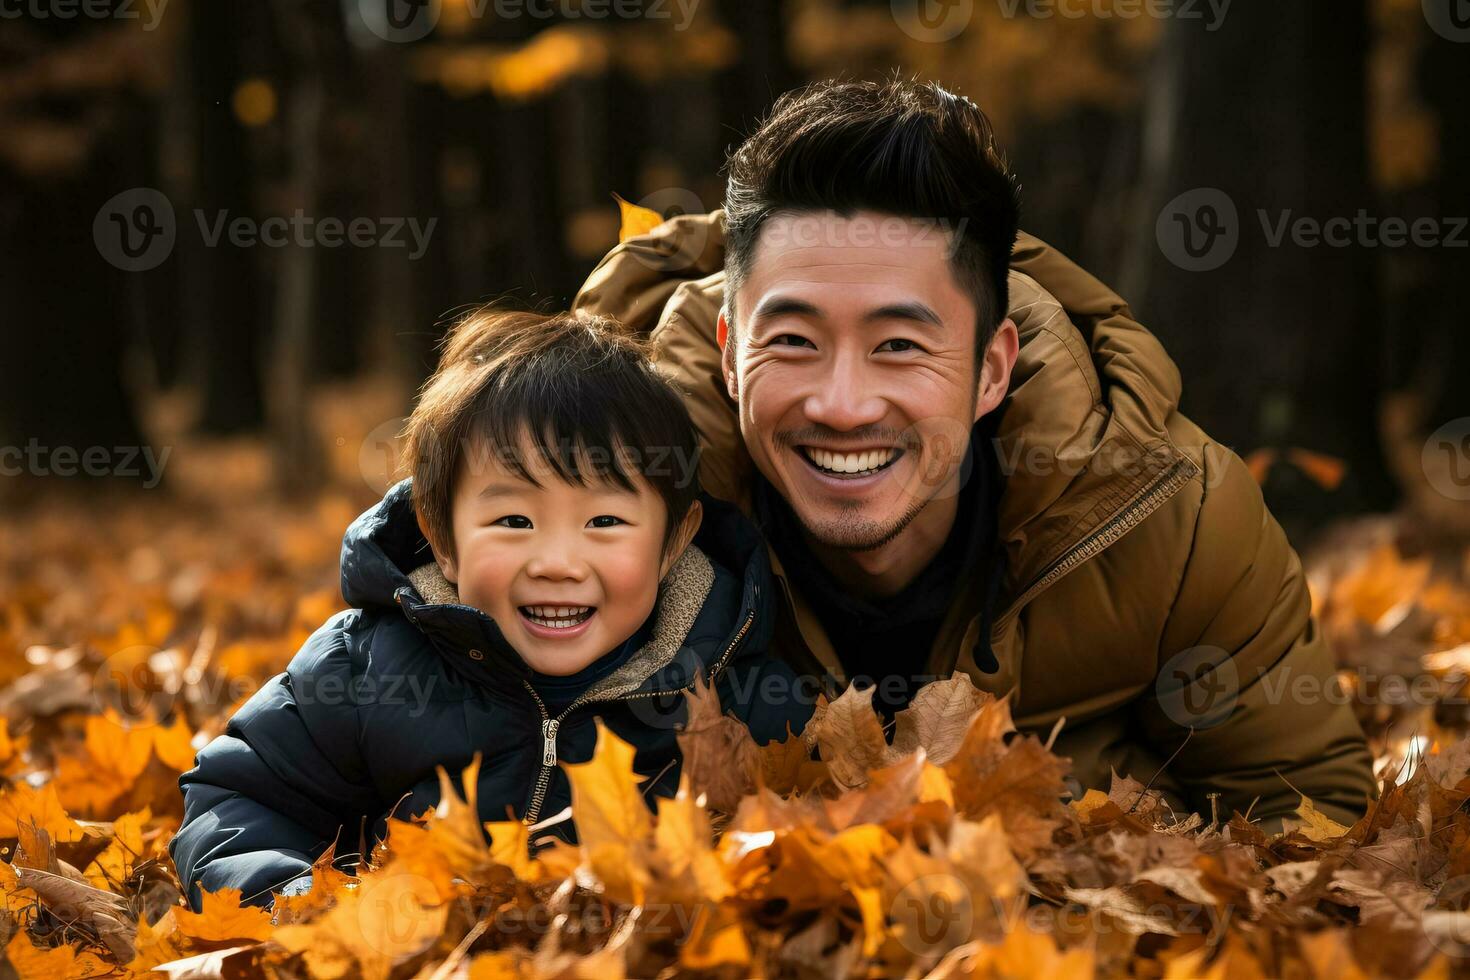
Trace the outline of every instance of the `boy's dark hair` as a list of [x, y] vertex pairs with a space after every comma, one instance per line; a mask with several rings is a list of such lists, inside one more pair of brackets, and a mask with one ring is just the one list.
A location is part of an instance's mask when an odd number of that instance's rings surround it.
[[830, 210], [849, 218], [857, 209], [933, 221], [959, 236], [950, 259], [959, 285], [972, 297], [978, 310], [976, 363], [1008, 310], [1007, 276], [1018, 225], [1018, 187], [994, 141], [991, 122], [973, 102], [932, 84], [894, 78], [881, 82], [821, 81], [780, 96], [766, 120], [727, 160], [725, 264], [731, 333], [735, 331], [734, 294], [751, 267], [762, 224], [776, 214]]
[[637, 475], [649, 483], [666, 504], [665, 549], [701, 490], [697, 476], [698, 436], [677, 387], [653, 368], [651, 344], [632, 337], [611, 319], [578, 313], [543, 314], [483, 308], [460, 321], [444, 338], [439, 368], [425, 383], [405, 431], [405, 452], [413, 477], [413, 499], [419, 527], [441, 555], [454, 556], [451, 507], [455, 485], [479, 452], [486, 452], [512, 472], [541, 487], [521, 456], [520, 439], [527, 438], [541, 459], [566, 483], [586, 487], [589, 477], [633, 492]]

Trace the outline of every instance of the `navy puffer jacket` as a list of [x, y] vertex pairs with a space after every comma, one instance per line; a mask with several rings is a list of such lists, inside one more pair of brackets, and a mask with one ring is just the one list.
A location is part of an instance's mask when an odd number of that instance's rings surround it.
[[[530, 674], [489, 615], [459, 602], [417, 527], [407, 479], [348, 527], [341, 558], [342, 594], [351, 606], [317, 629], [283, 671], [250, 697], [180, 779], [187, 812], [169, 847], [191, 905], [198, 910], [201, 890], [240, 889], [247, 904], [268, 904], [274, 890], [302, 875], [334, 840], [338, 864], [349, 865], [385, 833], [388, 817], [418, 815], [439, 801], [438, 765], [456, 780], [478, 751], [482, 756], [477, 790], [482, 821], [543, 821], [570, 806], [570, 786], [558, 762], [586, 762], [594, 752], [596, 718], [637, 749], [635, 763], [649, 801], [677, 790], [680, 760], [675, 736], [684, 716], [684, 692], [698, 673], [713, 677], [723, 702], [764, 742], [801, 728], [811, 713], [810, 693], [801, 690], [789, 668], [766, 655], [775, 613], [766, 548], [756, 528], [731, 504], [703, 494], [704, 520], [695, 539], [661, 582], [650, 639], [617, 670], [596, 683], [558, 718], [548, 718], [528, 681]], [[572, 824], [564, 820], [540, 831], [574, 841]]]

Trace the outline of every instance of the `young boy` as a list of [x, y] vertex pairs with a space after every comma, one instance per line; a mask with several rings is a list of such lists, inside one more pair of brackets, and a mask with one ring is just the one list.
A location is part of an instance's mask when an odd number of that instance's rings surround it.
[[[789, 669], [765, 656], [774, 613], [765, 545], [738, 509], [698, 491], [697, 437], [678, 390], [652, 367], [646, 347], [600, 318], [491, 311], [473, 315], [455, 328], [407, 426], [411, 475], [353, 523], [343, 539], [342, 594], [352, 608], [334, 616], [308, 640], [286, 668], [245, 703], [180, 780], [187, 813], [169, 847], [192, 906], [199, 908], [201, 889], [239, 888], [246, 903], [270, 904], [273, 891], [308, 888], [310, 865], [333, 840], [348, 861], [384, 835], [388, 816], [419, 815], [439, 801], [438, 765], [457, 778], [478, 751], [482, 756], [477, 789], [481, 820], [546, 821], [570, 805], [570, 787], [559, 762], [586, 762], [595, 748], [595, 718], [633, 746], [646, 798], [673, 794], [679, 782], [676, 720], [682, 717], [682, 692], [702, 673], [762, 743], [802, 728], [811, 711]], [[574, 840], [569, 820], [540, 830]]]

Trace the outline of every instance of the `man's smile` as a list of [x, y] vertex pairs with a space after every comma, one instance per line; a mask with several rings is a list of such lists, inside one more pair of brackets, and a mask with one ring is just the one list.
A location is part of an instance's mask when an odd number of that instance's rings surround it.
[[803, 445], [798, 448], [800, 453], [810, 465], [828, 475], [854, 477], [868, 476], [888, 468], [903, 455], [903, 450], [893, 446], [854, 450], [837, 451], [815, 446]]

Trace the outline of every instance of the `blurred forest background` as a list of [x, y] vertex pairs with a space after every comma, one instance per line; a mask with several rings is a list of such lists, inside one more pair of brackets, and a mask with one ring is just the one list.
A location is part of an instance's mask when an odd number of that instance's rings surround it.
[[[509, 6], [556, 15], [499, 16], [493, 0], [441, 0], [423, 37], [384, 24], [383, 0], [154, 0], [8, 0], [0, 14], [0, 329], [6, 367], [0, 387], [0, 446], [169, 448], [161, 479], [119, 472], [60, 480], [37, 464], [0, 482], [0, 495], [18, 516], [29, 501], [157, 483], [160, 499], [189, 502], [201, 486], [237, 495], [309, 493], [346, 475], [354, 504], [385, 487], [393, 432], [428, 371], [446, 319], [483, 300], [562, 307], [619, 233], [614, 194], [668, 212], [720, 206], [723, 158], [783, 91], [813, 78], [901, 73], [939, 80], [989, 111], [1023, 187], [1023, 225], [1118, 289], [1181, 365], [1187, 413], [1253, 463], [1275, 511], [1299, 540], [1339, 515], [1402, 506], [1433, 512], [1434, 526], [1467, 529], [1464, 501], [1434, 490], [1470, 463], [1470, 438], [1448, 474], [1426, 474], [1428, 433], [1470, 414], [1464, 378], [1470, 359], [1458, 292], [1470, 253], [1462, 247], [1272, 246], [1254, 213], [1432, 218], [1450, 235], [1453, 217], [1470, 214], [1469, 46], [1436, 29], [1420, 0], [1294, 0], [1290, 3], [963, 0], [933, 9], [966, 17], [955, 36], [916, 23], [904, 0], [650, 0], [613, 7], [581, 0]], [[1209, 272], [1180, 269], [1161, 250], [1155, 228], [1165, 202], [1198, 187], [1221, 188], [1239, 207], [1242, 232], [1234, 258]], [[369, 219], [380, 241], [396, 221], [429, 230], [421, 250], [404, 224], [394, 245], [326, 247], [308, 237], [276, 247], [209, 242], [209, 227], [226, 211], [229, 218]], [[134, 272], [97, 244], [107, 202], [142, 187], [160, 193], [174, 211], [176, 239], [162, 262]]]

